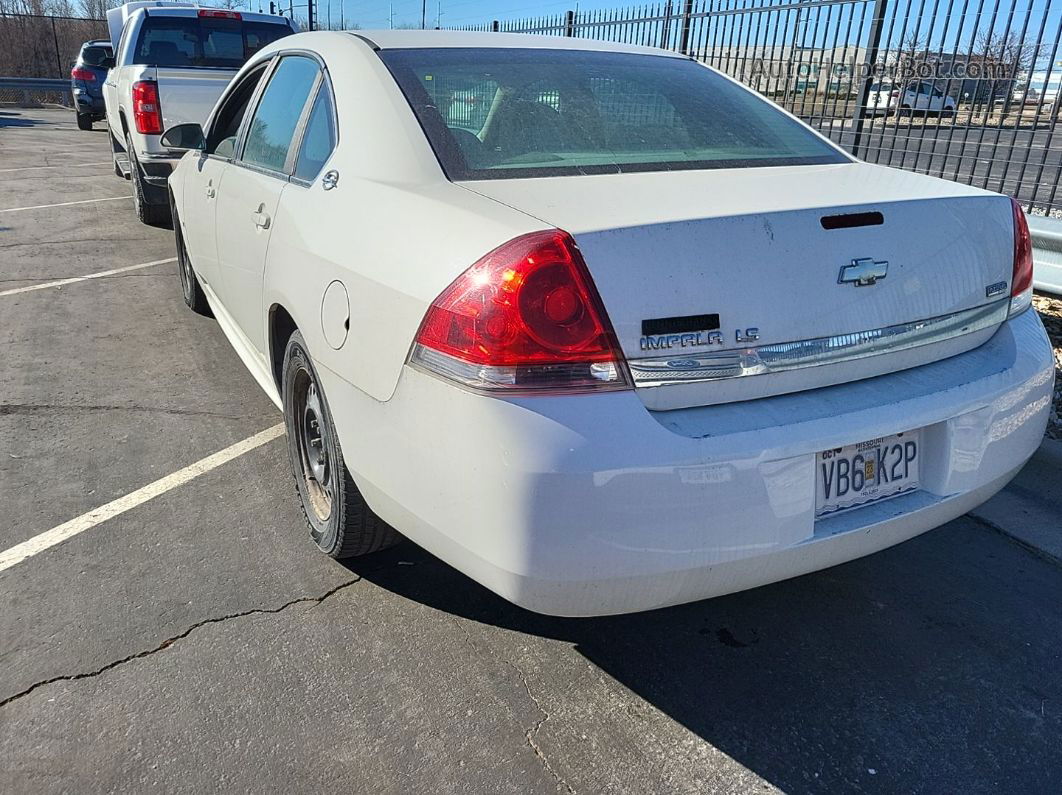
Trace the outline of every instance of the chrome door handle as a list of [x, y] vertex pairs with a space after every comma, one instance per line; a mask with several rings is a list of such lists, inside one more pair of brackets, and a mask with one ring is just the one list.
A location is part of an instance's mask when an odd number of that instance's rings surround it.
[[264, 210], [264, 205], [259, 207], [259, 209], [252, 214], [256, 227], [264, 230], [269, 228], [270, 224], [270, 216]]

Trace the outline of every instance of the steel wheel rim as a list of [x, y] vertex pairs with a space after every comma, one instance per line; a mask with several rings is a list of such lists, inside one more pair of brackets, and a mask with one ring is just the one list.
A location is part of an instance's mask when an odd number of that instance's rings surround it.
[[311, 374], [302, 368], [296, 376], [294, 387], [294, 404], [295, 442], [298, 449], [301, 474], [308, 506], [319, 523], [326, 523], [330, 517], [335, 499], [335, 474], [330, 455], [331, 440], [318, 390]]

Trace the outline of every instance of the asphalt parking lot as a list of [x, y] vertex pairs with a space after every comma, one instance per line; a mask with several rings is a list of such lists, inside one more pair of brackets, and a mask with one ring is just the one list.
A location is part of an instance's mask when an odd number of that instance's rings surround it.
[[[181, 301], [171, 232], [140, 225], [133, 216], [128, 184], [113, 176], [105, 132], [79, 132], [70, 112], [0, 110], [0, 554], [76, 519], [91, 525], [59, 544], [38, 550], [0, 572], [0, 791], [293, 791], [547, 793], [816, 791], [1059, 792], [1062, 777], [1062, 566], [969, 516], [871, 558], [750, 592], [641, 615], [588, 620], [548, 619], [513, 607], [410, 543], [343, 565], [320, 555], [305, 535], [281, 438], [264, 441], [181, 482], [171, 476], [282, 421], [212, 321], [190, 313]], [[108, 519], [91, 512], [158, 480], [167, 487]], [[1046, 509], [1014, 490], [1004, 516]], [[109, 270], [111, 275], [39, 287]]]

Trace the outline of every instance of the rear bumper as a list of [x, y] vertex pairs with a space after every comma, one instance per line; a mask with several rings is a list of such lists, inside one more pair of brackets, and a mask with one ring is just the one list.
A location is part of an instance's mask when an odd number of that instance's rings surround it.
[[[1047, 419], [1053, 382], [1052, 353], [1037, 314], [1029, 312], [1005, 324], [981, 347], [944, 361], [863, 381], [749, 402], [665, 412], [649, 412], [632, 392], [587, 396], [496, 399], [467, 392], [408, 368], [393, 399], [378, 403], [319, 365], [319, 370], [352, 474], [373, 509], [401, 532], [504, 597], [533, 611], [558, 615], [589, 616], [643, 610], [725, 594], [828, 567], [883, 549], [955, 518], [991, 496], [1012, 477], [1039, 445]], [[923, 429], [922, 490], [818, 520], [814, 516], [814, 461], [818, 451], [916, 428]]]
[[74, 87], [73, 92], [74, 105], [77, 113], [82, 114], [91, 114], [94, 120], [102, 120], [105, 116], [105, 107], [103, 97], [92, 94], [85, 89]]
[[150, 185], [161, 188], [165, 188], [169, 177], [181, 157], [175, 157], [168, 152], [163, 153], [151, 152], [139, 152], [138, 159], [145, 181]]

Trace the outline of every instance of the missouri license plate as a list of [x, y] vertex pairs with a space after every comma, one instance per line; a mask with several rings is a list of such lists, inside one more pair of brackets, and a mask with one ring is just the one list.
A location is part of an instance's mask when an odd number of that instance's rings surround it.
[[816, 516], [820, 516], [915, 490], [919, 487], [920, 442], [918, 431], [897, 434], [820, 452], [816, 461]]

